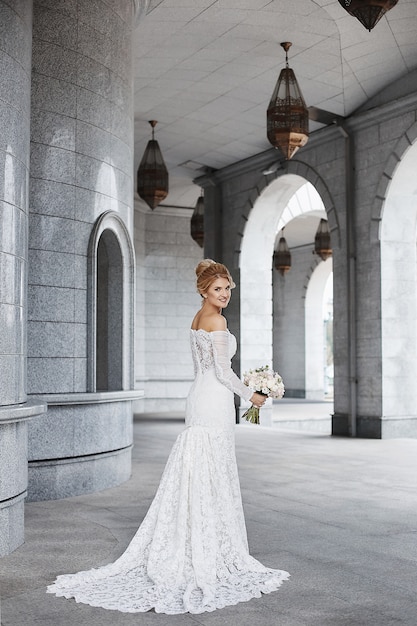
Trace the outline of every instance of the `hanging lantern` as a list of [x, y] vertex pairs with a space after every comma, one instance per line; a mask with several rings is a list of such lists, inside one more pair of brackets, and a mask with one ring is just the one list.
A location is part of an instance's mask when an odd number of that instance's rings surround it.
[[278, 247], [274, 254], [274, 266], [283, 276], [291, 267], [291, 254], [289, 249], [285, 238], [282, 235], [279, 241]]
[[328, 221], [324, 219], [321, 219], [315, 235], [315, 240], [314, 253], [318, 255], [324, 261], [331, 256], [332, 256], [332, 252], [330, 234], [328, 226]]
[[340, 5], [351, 15], [357, 18], [365, 27], [369, 31], [371, 31], [384, 14], [397, 4], [398, 0], [338, 0]]
[[204, 197], [202, 192], [197, 201], [193, 214], [191, 218], [191, 236], [194, 241], [203, 249], [204, 243]]
[[309, 120], [308, 110], [293, 71], [288, 64], [288, 51], [292, 42], [284, 42], [280, 44], [284, 49], [286, 54], [286, 67], [281, 71], [267, 110], [267, 138], [273, 146], [280, 149], [286, 159], [290, 159], [298, 149], [307, 143], [309, 132], [308, 128]]
[[158, 143], [154, 138], [154, 131], [157, 121], [153, 120], [148, 122], [152, 128], [152, 138], [148, 143], [139, 166], [137, 174], [137, 191], [139, 195], [148, 205], [152, 209], [156, 208], [168, 195], [168, 172]]

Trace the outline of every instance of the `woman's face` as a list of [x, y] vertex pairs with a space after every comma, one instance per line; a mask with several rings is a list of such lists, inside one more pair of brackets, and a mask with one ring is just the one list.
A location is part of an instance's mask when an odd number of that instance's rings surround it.
[[216, 278], [211, 284], [203, 296], [208, 296], [204, 299], [206, 303], [218, 308], [226, 308], [230, 300], [231, 294], [231, 290], [229, 281], [225, 278]]

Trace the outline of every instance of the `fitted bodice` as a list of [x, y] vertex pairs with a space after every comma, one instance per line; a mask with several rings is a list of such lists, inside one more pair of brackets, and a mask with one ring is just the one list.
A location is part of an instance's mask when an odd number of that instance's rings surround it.
[[203, 329], [195, 330], [191, 329], [190, 333], [191, 337], [191, 347], [196, 379], [197, 380], [202, 377], [206, 378], [208, 373], [211, 372], [218, 384], [237, 394], [248, 401], [252, 395], [253, 391], [246, 386], [233, 371], [231, 365], [231, 359], [236, 351], [237, 345], [236, 338], [227, 330], [209, 332]]
[[215, 335], [221, 336], [224, 342], [226, 336], [227, 337], [228, 349], [228, 356], [230, 360], [236, 352], [237, 346], [236, 338], [228, 331], [214, 331], [214, 333], [206, 331], [203, 329], [195, 330], [191, 329], [191, 348], [195, 374], [200, 372], [203, 373], [210, 369], [215, 368], [216, 362], [215, 348], [212, 340]]

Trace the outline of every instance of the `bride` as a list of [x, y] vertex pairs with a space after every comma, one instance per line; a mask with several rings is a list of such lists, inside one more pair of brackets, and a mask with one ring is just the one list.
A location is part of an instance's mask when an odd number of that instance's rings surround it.
[[158, 490], [145, 518], [126, 550], [118, 560], [101, 568], [58, 577], [48, 588], [48, 592], [94, 606], [132, 613], [152, 610], [165, 614], [200, 613], [236, 604], [275, 590], [290, 576], [287, 572], [265, 567], [249, 554], [234, 448], [234, 432], [235, 414], [233, 392], [260, 407], [266, 399], [244, 385], [231, 369], [230, 360], [236, 350], [236, 339], [229, 333], [222, 311], [228, 305], [234, 284], [228, 269], [223, 265], [208, 259], [200, 262], [196, 269], [198, 291], [202, 297], [202, 306], [194, 318], [190, 332], [195, 378], [187, 400], [185, 430], [178, 436], [167, 462]]

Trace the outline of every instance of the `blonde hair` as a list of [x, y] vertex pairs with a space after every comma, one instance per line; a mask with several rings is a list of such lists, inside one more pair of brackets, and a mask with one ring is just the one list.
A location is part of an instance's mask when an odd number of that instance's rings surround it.
[[203, 259], [197, 266], [195, 270], [197, 278], [197, 290], [201, 295], [207, 291], [207, 290], [214, 281], [219, 278], [224, 278], [228, 280], [231, 288], [235, 288], [235, 284], [227, 267], [210, 259]]

